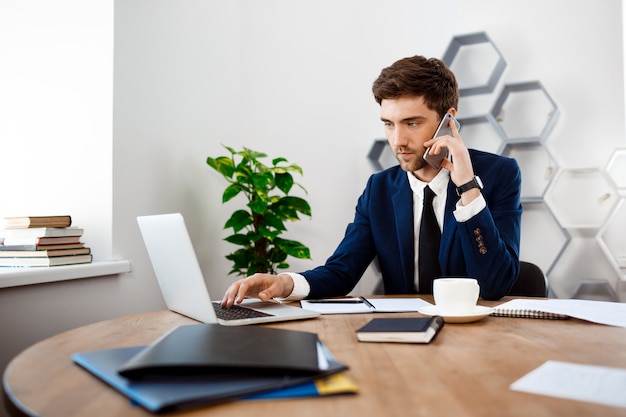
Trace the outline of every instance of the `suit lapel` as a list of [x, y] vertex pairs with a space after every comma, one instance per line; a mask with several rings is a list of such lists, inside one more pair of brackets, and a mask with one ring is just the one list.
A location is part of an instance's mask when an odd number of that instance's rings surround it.
[[414, 229], [413, 206], [413, 195], [409, 185], [406, 172], [399, 170], [399, 174], [394, 182], [396, 191], [392, 197], [392, 201], [398, 240], [398, 252], [400, 256], [401, 268], [407, 292], [414, 292], [414, 258]]

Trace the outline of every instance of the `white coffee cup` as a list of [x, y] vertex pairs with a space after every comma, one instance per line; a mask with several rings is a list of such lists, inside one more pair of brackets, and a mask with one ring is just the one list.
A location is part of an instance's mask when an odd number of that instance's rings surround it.
[[449, 278], [438, 278], [433, 281], [433, 290], [434, 300], [439, 314], [444, 315], [453, 315], [458, 316], [471, 314], [474, 310], [478, 299], [480, 290], [479, 285], [476, 279], [463, 277], [453, 277]]

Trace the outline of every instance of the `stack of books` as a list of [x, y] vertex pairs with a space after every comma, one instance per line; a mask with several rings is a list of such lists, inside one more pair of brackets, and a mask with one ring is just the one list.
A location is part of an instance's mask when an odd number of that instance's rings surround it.
[[71, 225], [72, 221], [70, 215], [58, 215], [54, 216], [37, 216], [5, 217], [3, 228], [0, 232], [0, 267], [30, 267], [53, 266], [88, 263], [92, 262], [92, 256], [90, 248], [84, 246], [81, 240], [83, 229]]

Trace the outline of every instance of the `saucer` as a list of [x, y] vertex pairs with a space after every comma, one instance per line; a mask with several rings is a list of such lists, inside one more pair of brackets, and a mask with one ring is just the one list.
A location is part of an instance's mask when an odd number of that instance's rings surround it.
[[433, 305], [424, 307], [418, 309], [418, 312], [430, 316], [439, 315], [443, 317], [446, 323], [469, 323], [477, 321], [482, 319], [490, 315], [493, 311], [493, 307], [480, 306], [476, 305], [472, 313], [463, 315], [444, 315], [439, 313], [437, 307]]

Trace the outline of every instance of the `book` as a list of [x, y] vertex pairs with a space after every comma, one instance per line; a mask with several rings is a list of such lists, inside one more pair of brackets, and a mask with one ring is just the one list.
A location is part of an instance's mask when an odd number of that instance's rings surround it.
[[83, 232], [83, 228], [73, 227], [35, 227], [37, 228], [14, 229], [6, 229], [0, 230], [0, 238], [8, 239], [9, 238], [23, 238], [46, 237], [75, 236], [82, 236]]
[[[161, 413], [193, 408], [235, 399], [261, 399], [288, 398], [346, 393], [355, 393], [358, 388], [342, 373], [348, 368], [331, 356], [325, 356], [329, 367], [320, 375], [295, 375], [278, 372], [252, 373], [224, 373], [184, 376], [171, 376], [160, 379], [153, 378], [134, 380], [121, 376], [118, 371], [121, 366], [145, 350], [148, 346], [133, 346], [82, 352], [71, 355], [74, 362], [127, 397], [137, 404], [152, 412]], [[323, 344], [319, 342], [321, 352], [328, 352]], [[336, 375], [338, 379], [326, 379]]]
[[27, 246], [35, 246], [33, 247], [49, 245], [72, 244], [77, 244], [81, 243], [81, 236], [54, 236], [52, 237], [8, 237], [4, 238], [0, 237], [0, 247]]
[[0, 258], [9, 258], [14, 257], [19, 258], [28, 257], [32, 257], [36, 258], [41, 257], [56, 257], [60, 256], [83, 255], [91, 253], [90, 248], [83, 247], [72, 249], [73, 248], [64, 249], [50, 249], [28, 250], [0, 250]]
[[32, 216], [10, 217], [5, 217], [4, 222], [4, 228], [9, 229], [36, 228], [45, 227], [60, 227], [62, 228], [70, 226], [72, 221], [70, 215], [56, 215], [52, 216]]
[[570, 318], [567, 314], [564, 314], [542, 310], [541, 306], [546, 304], [538, 304], [537, 301], [520, 299], [514, 299], [494, 307], [493, 312], [489, 315], [499, 317], [528, 318], [538, 319], [561, 320]]
[[44, 267], [66, 265], [89, 263], [92, 262], [92, 254], [87, 254], [85, 255], [75, 255], [51, 257], [14, 257], [6, 258], [0, 257], [0, 267]]
[[250, 326], [241, 326], [233, 327], [210, 323], [179, 326], [145, 349], [117, 370], [124, 377], [133, 379], [138, 378], [210, 373], [227, 373], [276, 372], [299, 374], [318, 374], [324, 370], [319, 361], [321, 356], [318, 352], [318, 336], [313, 333], [281, 329]]
[[15, 245], [4, 245], [0, 244], [0, 251], [31, 251], [46, 250], [69, 249], [74, 249], [83, 248], [85, 245], [81, 242], [76, 243], [46, 244], [41, 245], [39, 244]]
[[440, 316], [435, 316], [431, 317], [397, 318], [374, 318], [365, 325], [357, 330], [357, 339], [362, 342], [386, 342], [409, 343], [430, 343], [438, 334], [444, 326], [444, 319]]

